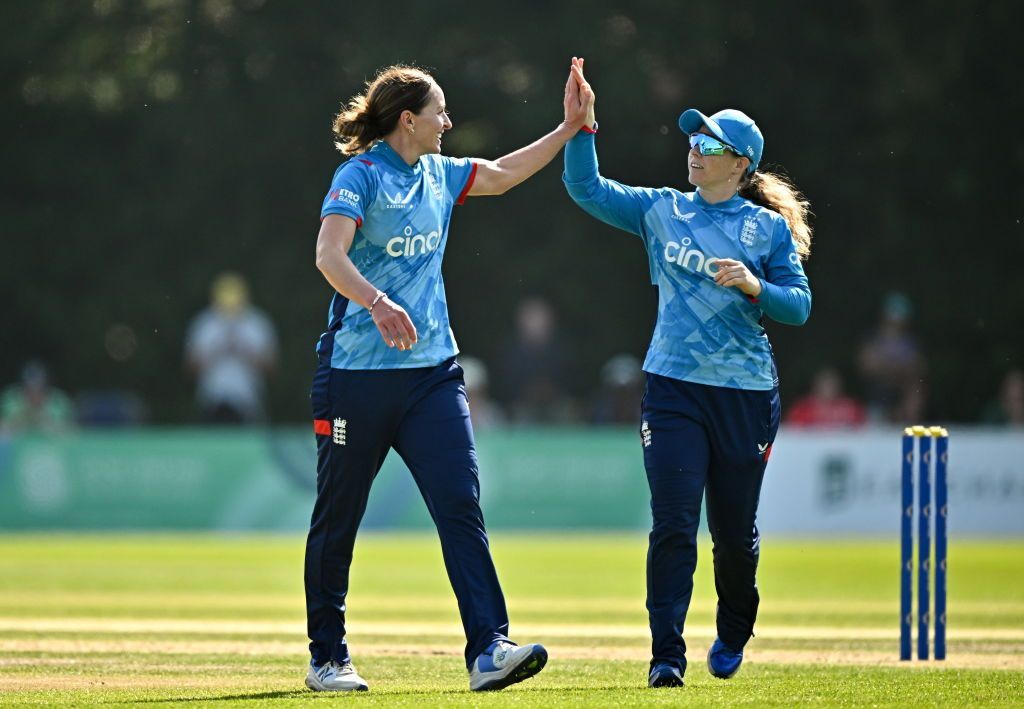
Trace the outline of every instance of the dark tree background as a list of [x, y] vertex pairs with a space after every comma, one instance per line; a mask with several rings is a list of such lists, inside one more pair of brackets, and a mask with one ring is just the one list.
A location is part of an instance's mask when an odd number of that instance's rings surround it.
[[[277, 421], [305, 420], [313, 343], [323, 325], [330, 290], [312, 264], [320, 203], [337, 162], [328, 127], [336, 108], [382, 66], [404, 60], [432, 69], [445, 90], [456, 126], [446, 139], [447, 154], [498, 157], [556, 126], [569, 56], [582, 55], [597, 93], [603, 173], [632, 184], [685, 186], [685, 141], [674, 125], [681, 109], [738, 107], [755, 116], [767, 137], [766, 162], [781, 164], [813, 201], [817, 242], [807, 268], [815, 295], [812, 317], [803, 329], [769, 324], [787, 397], [803, 391], [818, 366], [836, 364], [857, 391], [854, 355], [888, 291], [903, 291], [914, 303], [913, 325], [928, 358], [929, 415], [944, 420], [972, 420], [1024, 352], [1023, 142], [1019, 133], [1024, 6], [1014, 2], [697, 3], [693, 2], [438, 3], [376, 4], [271, 0], [38, 0], [0, 5], [0, 124], [3, 133], [0, 384], [14, 381], [28, 357], [45, 360], [61, 388], [132, 388], [145, 399], [156, 423], [192, 420], [192, 384], [182, 365], [182, 344], [188, 320], [207, 303], [211, 277], [228, 268], [249, 278], [254, 302], [272, 316], [282, 341], [282, 368], [272, 383], [271, 406]], [[601, 363], [619, 351], [643, 355], [654, 320], [656, 299], [640, 242], [586, 217], [564, 194], [558, 162], [504, 197], [472, 200], [456, 211], [444, 269], [453, 324], [463, 350], [493, 362], [525, 294], [550, 297], [574, 349], [578, 393], [594, 386]]]

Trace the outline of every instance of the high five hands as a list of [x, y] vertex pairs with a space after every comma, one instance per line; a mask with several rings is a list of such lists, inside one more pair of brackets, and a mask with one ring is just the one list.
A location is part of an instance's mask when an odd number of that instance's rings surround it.
[[596, 122], [595, 115], [595, 95], [591, 87], [584, 78], [583, 69], [584, 62], [583, 58], [572, 57], [570, 72], [566, 85], [564, 100], [565, 124], [577, 129], [584, 126], [593, 127]]

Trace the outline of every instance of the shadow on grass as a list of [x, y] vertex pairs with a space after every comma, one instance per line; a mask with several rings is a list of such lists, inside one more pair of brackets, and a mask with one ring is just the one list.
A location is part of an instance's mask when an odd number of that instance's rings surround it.
[[[212, 696], [187, 696], [143, 699], [133, 699], [132, 703], [140, 704], [155, 703], [178, 703], [187, 702], [194, 703], [296, 698], [312, 698], [342, 695], [371, 697], [430, 696], [441, 696], [452, 697], [462, 695], [481, 696], [503, 694], [505, 692], [485, 692], [479, 693], [461, 689], [440, 690], [434, 689], [363, 692], [312, 692], [306, 689], [296, 689], [270, 692], [260, 692]], [[515, 693], [531, 694], [562, 693], [580, 688], [554, 687], [520, 687]], [[610, 685], [608, 686], [587, 686], [586, 693], [620, 691], [634, 688]], [[123, 703], [122, 699], [110, 703]]]
[[[210, 702], [294, 698], [304, 696], [313, 696], [309, 690], [303, 689], [268, 692], [261, 692], [215, 696], [186, 696], [140, 699], [133, 699], [132, 703], [142, 704], [151, 703], [175, 703], [188, 702], [193, 703]], [[110, 703], [123, 703], [122, 699]]]

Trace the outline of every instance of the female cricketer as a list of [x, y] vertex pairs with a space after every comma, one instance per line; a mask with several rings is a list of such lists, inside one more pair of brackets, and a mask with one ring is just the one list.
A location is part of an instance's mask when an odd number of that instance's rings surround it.
[[456, 361], [457, 346], [449, 323], [441, 269], [453, 207], [469, 196], [502, 194], [548, 164], [582, 125], [587, 113], [571, 76], [566, 85], [563, 123], [532, 144], [494, 161], [440, 156], [443, 134], [452, 127], [442, 90], [430, 74], [409, 66], [392, 66], [381, 71], [334, 119], [336, 146], [349, 158], [337, 169], [322, 207], [315, 262], [335, 292], [330, 303], [327, 328], [316, 345], [319, 363], [310, 392], [318, 451], [317, 492], [305, 554], [305, 585], [311, 660], [305, 684], [316, 691], [366, 690], [368, 686], [353, 667], [345, 637], [346, 600], [354, 542], [373, 480], [391, 447], [399, 453], [414, 477], [439, 533], [446, 569], [457, 599], [467, 641], [465, 655], [472, 690], [500, 689], [541, 671], [548, 657], [542, 645], [517, 646], [509, 641], [506, 606], [491, 557], [479, 501], [478, 464], [461, 368]]
[[708, 668], [715, 677], [730, 678], [738, 670], [755, 621], [759, 599], [755, 578], [760, 546], [756, 514], [763, 476], [780, 418], [778, 384], [772, 351], [762, 323], [763, 315], [786, 324], [802, 325], [810, 315], [811, 293], [801, 263], [810, 253], [809, 204], [785, 178], [758, 169], [765, 141], [754, 121], [738, 110], [723, 110], [709, 117], [691, 108], [679, 117], [679, 128], [689, 136], [688, 178], [695, 192], [625, 186], [599, 175], [595, 145], [594, 91], [583, 77], [583, 59], [573, 59], [572, 74], [589, 109], [585, 127], [567, 144], [563, 179], [570, 196], [584, 211], [611, 225], [640, 236], [647, 250], [651, 277], [659, 292], [658, 318], [644, 365], [647, 378], [640, 432], [653, 516], [647, 560], [647, 606], [652, 637], [652, 658], [648, 680], [651, 687], [682, 686], [686, 663], [683, 629], [692, 592], [701, 501], [705, 495], [713, 552], [717, 596], [717, 637], [708, 654]]

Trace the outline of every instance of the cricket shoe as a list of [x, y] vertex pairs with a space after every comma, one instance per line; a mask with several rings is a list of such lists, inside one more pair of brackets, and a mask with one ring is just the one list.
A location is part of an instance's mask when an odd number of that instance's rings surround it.
[[548, 656], [546, 649], [542, 645], [532, 644], [520, 647], [505, 641], [496, 641], [476, 658], [470, 671], [470, 689], [474, 691], [482, 691], [499, 690], [529, 678], [541, 671], [547, 662]]
[[655, 665], [650, 671], [648, 684], [650, 688], [671, 687], [680, 687], [684, 686], [683, 676], [681, 671], [677, 666], [664, 662]]
[[319, 667], [311, 662], [305, 681], [307, 687], [315, 691], [368, 691], [369, 687], [365, 680], [358, 674], [351, 662], [339, 663], [332, 660]]
[[709, 672], [715, 677], [722, 679], [728, 679], [732, 677], [739, 671], [743, 658], [743, 652], [730, 649], [717, 637], [708, 652], [707, 661]]

